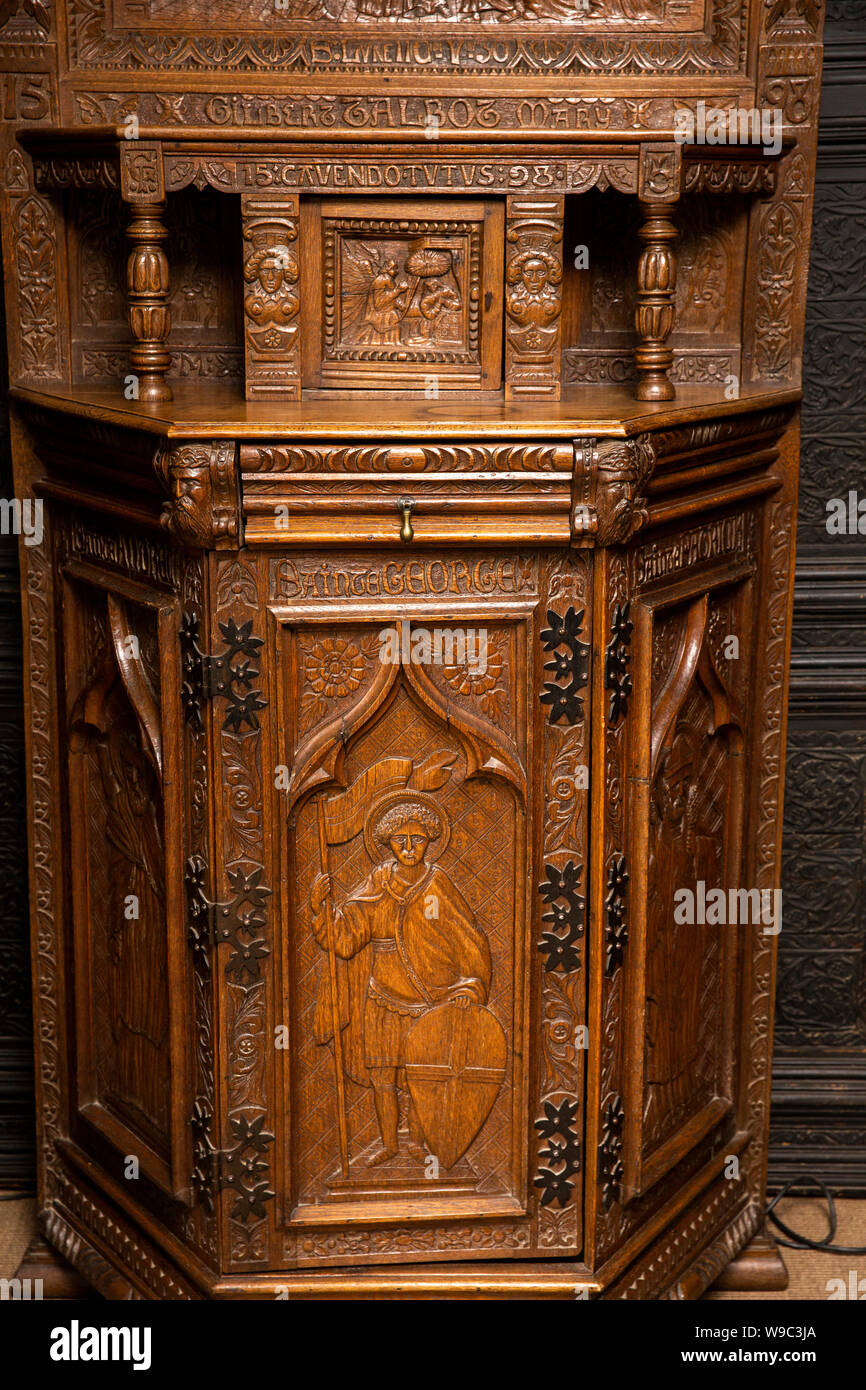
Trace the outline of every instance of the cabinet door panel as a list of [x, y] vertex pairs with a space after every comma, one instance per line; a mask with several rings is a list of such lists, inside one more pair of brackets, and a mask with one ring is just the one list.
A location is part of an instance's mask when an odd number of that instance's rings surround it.
[[[286, 974], [292, 985], [292, 1221], [344, 1221], [348, 1215], [480, 1214], [525, 1211], [526, 1177], [523, 981], [527, 951], [525, 617], [467, 609], [383, 622], [382, 614], [360, 621], [349, 609], [299, 621], [283, 618], [281, 667], [292, 675], [285, 699], [294, 728], [289, 849], [295, 887]], [[330, 874], [331, 890], [317, 910], [310, 902], [323, 873]], [[334, 1001], [340, 1037], [341, 1095], [334, 1073]], [[443, 644], [439, 662], [418, 660], [427, 641]], [[324, 773], [330, 778], [321, 791], [308, 791]], [[335, 941], [333, 982], [327, 931]]]
[[627, 1016], [631, 1054], [623, 1154], [626, 1190], [634, 1198], [650, 1188], [734, 1109], [734, 1018], [740, 933], [757, 929], [729, 920], [741, 882], [745, 773], [743, 750], [748, 715], [746, 674], [751, 656], [751, 579], [728, 575], [704, 576], [656, 592], [635, 604], [635, 684], [650, 693], [648, 712], [635, 733], [635, 788], [632, 802], [636, 873]]
[[63, 579], [63, 653], [66, 694], [69, 830], [76, 1024], [76, 1103], [79, 1114], [123, 1155], [138, 1158], [142, 1172], [171, 1192], [185, 1184], [181, 1008], [176, 993], [185, 950], [179, 866], [182, 838], [177, 792], [180, 782], [177, 724], [164, 716], [177, 700], [176, 614], [172, 603], [140, 586], [118, 580], [113, 583], [82, 566], [70, 565]]
[[[588, 667], [590, 562], [587, 557], [503, 556], [457, 551], [437, 557], [420, 550], [408, 558], [397, 553], [250, 557], [269, 608], [265, 665], [275, 673], [261, 727], [263, 769], [272, 749], [278, 782], [268, 806], [273, 914], [274, 1021], [288, 1036], [270, 1055], [275, 1065], [270, 1180], [275, 1191], [273, 1240], [286, 1266], [579, 1254], [581, 1246], [586, 838], [588, 829]], [[262, 1113], [228, 1089], [231, 1120]], [[416, 863], [400, 861], [401, 835], [416, 842]], [[219, 611], [241, 620], [240, 598]], [[233, 985], [226, 996], [227, 1019], [238, 1006]]]

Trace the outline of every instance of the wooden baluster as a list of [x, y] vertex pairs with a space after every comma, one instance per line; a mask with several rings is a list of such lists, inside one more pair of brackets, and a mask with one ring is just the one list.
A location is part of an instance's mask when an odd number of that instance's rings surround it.
[[676, 259], [673, 247], [678, 232], [674, 222], [680, 183], [680, 146], [642, 147], [640, 157], [639, 184], [639, 204], [643, 218], [638, 234], [643, 246], [638, 266], [635, 322], [638, 338], [635, 359], [638, 375], [635, 397], [643, 401], [667, 401], [675, 398], [675, 388], [668, 375], [673, 363], [673, 352], [666, 344], [674, 325], [676, 276]]
[[673, 351], [665, 345], [674, 324], [676, 260], [671, 244], [676, 239], [677, 231], [671, 217], [674, 205], [640, 202], [644, 220], [638, 234], [644, 245], [638, 268], [635, 322], [639, 341], [635, 351], [638, 380], [635, 392], [637, 399], [646, 401], [675, 399], [675, 389], [667, 374], [673, 364]]
[[173, 393], [164, 378], [171, 363], [171, 355], [166, 345], [170, 330], [168, 259], [162, 246], [168, 235], [164, 224], [165, 200], [161, 148], [142, 142], [130, 142], [130, 148], [121, 148], [121, 190], [131, 214], [126, 234], [131, 246], [127, 264], [127, 291], [129, 322], [134, 341], [130, 354], [131, 370], [138, 379], [138, 399], [144, 403], [170, 402]]

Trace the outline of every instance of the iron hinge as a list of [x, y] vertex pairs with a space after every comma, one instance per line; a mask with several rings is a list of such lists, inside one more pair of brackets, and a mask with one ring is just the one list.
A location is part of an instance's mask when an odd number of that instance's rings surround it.
[[206, 1102], [200, 1099], [195, 1104], [191, 1120], [193, 1135], [193, 1155], [192, 1186], [196, 1200], [204, 1205], [208, 1211], [213, 1211], [217, 1195], [224, 1189], [233, 1190], [236, 1198], [230, 1215], [233, 1219], [245, 1222], [252, 1217], [262, 1218], [266, 1216], [265, 1204], [276, 1196], [268, 1183], [270, 1167], [266, 1154], [276, 1136], [264, 1129], [264, 1115], [252, 1119], [242, 1116], [230, 1118], [229, 1123], [234, 1144], [227, 1149], [214, 1146], [212, 1135], [213, 1116]]
[[261, 961], [269, 955], [266, 938], [262, 933], [267, 924], [265, 909], [271, 890], [260, 882], [263, 871], [260, 867], [249, 874], [239, 867], [227, 869], [227, 876], [234, 893], [232, 900], [223, 903], [210, 901], [205, 892], [207, 866], [199, 856], [192, 856], [186, 861], [185, 874], [188, 931], [192, 947], [206, 968], [210, 966], [211, 950], [227, 942], [234, 948], [225, 965], [225, 975], [232, 983], [244, 986], [261, 980]]
[[229, 702], [222, 725], [224, 731], [240, 735], [245, 729], [259, 730], [258, 711], [266, 707], [267, 702], [253, 684], [261, 672], [256, 662], [264, 640], [252, 635], [252, 619], [238, 626], [233, 619], [220, 623], [219, 627], [227, 648], [220, 654], [210, 655], [202, 651], [200, 643], [200, 617], [188, 611], [183, 613], [179, 632], [182, 673], [181, 699], [186, 722], [198, 730], [203, 729], [203, 706], [206, 701], [221, 698]]

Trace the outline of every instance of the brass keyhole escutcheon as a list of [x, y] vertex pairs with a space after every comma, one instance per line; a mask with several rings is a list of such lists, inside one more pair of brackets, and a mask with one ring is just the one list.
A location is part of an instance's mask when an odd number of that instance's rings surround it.
[[400, 529], [400, 539], [406, 544], [411, 543], [414, 538], [414, 531], [411, 520], [411, 515], [416, 505], [415, 500], [410, 498], [400, 498], [397, 504], [398, 508], [402, 514], [402, 519]]

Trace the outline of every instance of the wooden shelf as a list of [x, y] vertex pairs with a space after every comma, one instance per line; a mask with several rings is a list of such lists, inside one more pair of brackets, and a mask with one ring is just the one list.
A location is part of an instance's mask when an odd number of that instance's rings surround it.
[[796, 388], [744, 391], [737, 400], [726, 400], [718, 388], [680, 386], [675, 403], [647, 403], [636, 401], [627, 387], [598, 386], [574, 388], [561, 402], [505, 403], [463, 394], [434, 401], [410, 399], [382, 400], [365, 394], [281, 402], [244, 400], [240, 387], [185, 381], [173, 383], [174, 400], [157, 406], [124, 400], [116, 387], [13, 388], [11, 394], [17, 400], [75, 416], [159, 434], [168, 438], [265, 438], [280, 435], [349, 439], [494, 437], [560, 439], [577, 435], [628, 436], [646, 429], [673, 426], [705, 418], [717, 418], [799, 401], [802, 392]]

